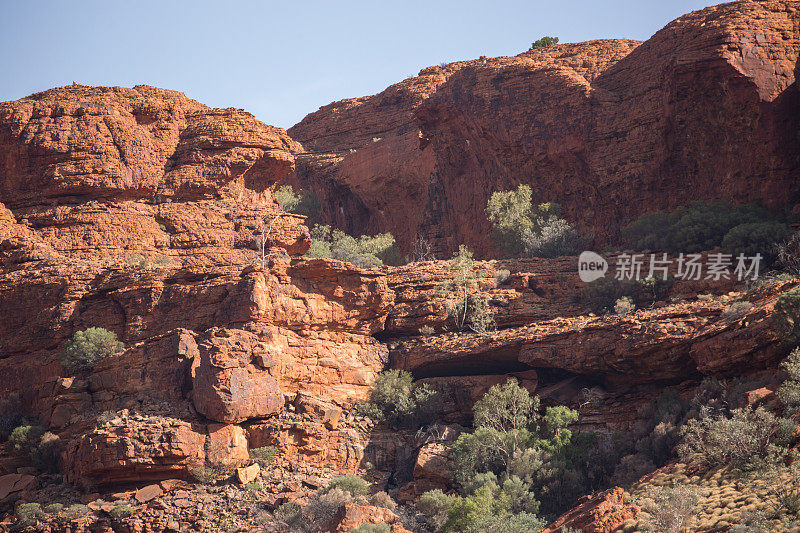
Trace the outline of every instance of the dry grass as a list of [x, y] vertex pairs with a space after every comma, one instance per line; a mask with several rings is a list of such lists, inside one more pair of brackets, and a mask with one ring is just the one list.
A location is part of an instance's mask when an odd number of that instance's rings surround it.
[[[626, 491], [625, 501], [644, 502], [655, 486], [687, 485], [696, 488], [699, 497], [695, 513], [686, 531], [725, 531], [731, 526], [743, 523], [748, 515], [761, 512], [768, 520], [770, 532], [800, 533], [800, 520], [797, 515], [791, 515], [781, 509], [777, 500], [776, 487], [782, 484], [792, 483], [792, 478], [788, 468], [780, 470], [776, 473], [743, 475], [737, 472], [726, 469], [716, 469], [700, 475], [692, 471], [685, 465], [679, 463], [663, 469], [650, 478], [632, 486]], [[621, 531], [628, 533], [646, 531], [649, 515], [643, 511], [637, 520], [629, 520], [623, 524]]]

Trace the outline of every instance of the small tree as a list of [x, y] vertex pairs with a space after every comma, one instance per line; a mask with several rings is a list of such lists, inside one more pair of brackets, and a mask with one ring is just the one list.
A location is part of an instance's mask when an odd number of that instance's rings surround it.
[[302, 189], [296, 194], [291, 185], [284, 185], [279, 187], [273, 192], [273, 196], [278, 202], [284, 211], [309, 217], [314, 217], [319, 213], [320, 207], [320, 201], [317, 195], [312, 191], [306, 191]]
[[456, 295], [456, 302], [449, 307], [448, 312], [455, 322], [457, 329], [462, 330], [468, 327], [477, 333], [483, 333], [494, 327], [494, 321], [489, 309], [488, 299], [475, 293], [471, 281], [477, 277], [472, 253], [465, 245], [460, 245], [458, 250], [449, 262], [448, 267], [453, 274], [453, 278], [447, 282], [443, 283], [439, 288]]
[[486, 212], [492, 224], [496, 244], [507, 257], [539, 257], [550, 258], [577, 254], [590, 240], [583, 237], [565, 220], [560, 217], [560, 206], [555, 203], [542, 203], [535, 207], [532, 203], [532, 191], [529, 185], [521, 185], [514, 191], [499, 191], [492, 194], [487, 204]]
[[118, 353], [124, 350], [124, 344], [117, 340], [116, 334], [100, 327], [91, 327], [83, 331], [76, 332], [71, 339], [65, 343], [61, 361], [64, 367], [72, 371], [82, 371], [91, 370], [97, 362], [105, 358]]
[[337, 229], [333, 229], [329, 226], [315, 225], [311, 231], [312, 244], [305, 256], [313, 258], [330, 258], [347, 262], [362, 268], [371, 268], [386, 264], [397, 265], [401, 264], [400, 255], [393, 236], [388, 233], [384, 233], [371, 236], [363, 235], [357, 239]]
[[555, 45], [559, 43], [559, 37], [545, 36], [533, 42], [529, 50], [534, 50], [550, 46]]
[[394, 427], [406, 427], [414, 429], [433, 421], [439, 409], [439, 394], [426, 384], [418, 385], [413, 383], [413, 377], [409, 372], [401, 370], [388, 370], [378, 375], [370, 396], [370, 402], [359, 406], [361, 411], [371, 416], [384, 419]]

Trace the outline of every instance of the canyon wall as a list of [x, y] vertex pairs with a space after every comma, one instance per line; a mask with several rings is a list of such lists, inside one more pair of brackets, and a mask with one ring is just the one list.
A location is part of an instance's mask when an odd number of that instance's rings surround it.
[[798, 202], [800, 103], [797, 89], [799, 2], [764, 0], [722, 4], [680, 17], [645, 42], [606, 40], [551, 46], [510, 57], [484, 58], [428, 68], [374, 96], [335, 102], [311, 114], [287, 131], [308, 150], [298, 156], [297, 173], [287, 181], [316, 192], [323, 200], [322, 220], [355, 234], [391, 231], [406, 252], [419, 235], [430, 240], [442, 257], [464, 242], [483, 256], [495, 254], [484, 210], [490, 193], [524, 183], [532, 186], [535, 200], [561, 202], [565, 217], [595, 237], [598, 247], [616, 239], [620, 228], [644, 212], [677, 207], [699, 199], [739, 202], [760, 201], [772, 209], [793, 208]]

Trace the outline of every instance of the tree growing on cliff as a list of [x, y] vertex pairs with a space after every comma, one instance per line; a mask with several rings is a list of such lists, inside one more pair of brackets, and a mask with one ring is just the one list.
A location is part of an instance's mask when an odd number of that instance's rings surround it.
[[118, 353], [124, 350], [124, 344], [118, 341], [116, 334], [100, 327], [91, 327], [83, 331], [76, 332], [70, 340], [65, 343], [61, 360], [63, 366], [67, 369], [73, 371], [82, 371], [91, 370], [97, 362], [105, 358]]
[[521, 185], [514, 190], [494, 192], [488, 201], [486, 211], [492, 224], [496, 244], [507, 257], [541, 257], [548, 258], [578, 254], [588, 243], [589, 239], [580, 235], [567, 221], [560, 217], [560, 206], [555, 203], [542, 203], [534, 207], [532, 201], [532, 191], [529, 185]]
[[484, 333], [494, 327], [494, 320], [489, 309], [489, 303], [487, 298], [477, 293], [472, 282], [477, 276], [472, 252], [465, 245], [460, 245], [458, 250], [448, 263], [448, 268], [453, 274], [452, 279], [440, 285], [439, 289], [455, 296], [455, 302], [449, 302], [448, 313], [455, 322], [457, 329], [462, 330], [468, 327], [478, 333]]

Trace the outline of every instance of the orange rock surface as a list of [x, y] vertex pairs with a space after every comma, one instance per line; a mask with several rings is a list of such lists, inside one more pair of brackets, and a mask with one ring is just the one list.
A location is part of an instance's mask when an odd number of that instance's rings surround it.
[[299, 156], [295, 183], [318, 192], [323, 200], [324, 219], [353, 234], [391, 231], [406, 252], [419, 234], [429, 239], [442, 258], [463, 242], [482, 255], [496, 252], [489, 241], [490, 227], [484, 211], [489, 194], [525, 183], [532, 187], [535, 200], [560, 202], [566, 218], [595, 235], [598, 246], [618, 236], [619, 228], [644, 212], [677, 207], [698, 199], [744, 202], [760, 200], [771, 208], [791, 207], [798, 194], [796, 133], [800, 128], [795, 75], [799, 49], [797, 0], [751, 0], [721, 4], [680, 17], [645, 42], [610, 40], [563, 44], [525, 52], [513, 57], [484, 58], [428, 68], [374, 96], [344, 100], [324, 106], [287, 131], [309, 151]]

